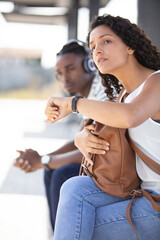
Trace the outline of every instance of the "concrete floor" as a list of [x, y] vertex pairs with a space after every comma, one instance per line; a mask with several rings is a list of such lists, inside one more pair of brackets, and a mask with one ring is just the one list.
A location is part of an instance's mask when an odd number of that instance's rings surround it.
[[33, 173], [25, 173], [19, 169], [13, 166], [13, 162], [16, 156], [16, 149], [32, 148], [36, 150], [41, 154], [44, 154], [53, 151], [65, 143], [68, 139], [72, 139], [75, 133], [78, 131], [79, 127], [70, 117], [54, 124], [48, 124], [44, 123], [45, 116], [44, 115], [45, 101], [17, 100], [8, 100], [0, 99], [0, 106], [1, 115], [0, 120], [0, 143], [1, 147], [0, 174], [0, 240], [49, 240], [53, 239], [53, 234], [51, 230], [48, 214], [48, 208], [46, 200], [43, 182], [43, 170], [39, 170]]

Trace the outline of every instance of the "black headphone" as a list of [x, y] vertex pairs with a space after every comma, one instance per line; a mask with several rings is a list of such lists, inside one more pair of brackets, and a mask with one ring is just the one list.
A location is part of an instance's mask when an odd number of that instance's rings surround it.
[[84, 71], [88, 73], [93, 72], [97, 70], [95, 66], [92, 58], [91, 57], [90, 50], [85, 42], [82, 41], [77, 39], [72, 39], [68, 41], [67, 44], [64, 45], [67, 45], [71, 43], [75, 43], [74, 42], [78, 44], [79, 46], [83, 47], [85, 52], [86, 52], [88, 56], [84, 58], [86, 59], [83, 60], [83, 65]]

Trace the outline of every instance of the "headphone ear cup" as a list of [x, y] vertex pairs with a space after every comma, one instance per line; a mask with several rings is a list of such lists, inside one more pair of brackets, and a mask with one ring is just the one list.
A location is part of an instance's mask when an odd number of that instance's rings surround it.
[[83, 66], [85, 71], [88, 72], [92, 72], [96, 71], [96, 68], [92, 59], [93, 58], [85, 58], [83, 62]]

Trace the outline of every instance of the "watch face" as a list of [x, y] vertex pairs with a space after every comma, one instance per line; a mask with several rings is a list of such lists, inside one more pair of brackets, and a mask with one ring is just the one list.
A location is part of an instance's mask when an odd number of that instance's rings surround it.
[[44, 155], [43, 157], [42, 155], [41, 162], [44, 164], [48, 164], [50, 161], [50, 156], [48, 155]]

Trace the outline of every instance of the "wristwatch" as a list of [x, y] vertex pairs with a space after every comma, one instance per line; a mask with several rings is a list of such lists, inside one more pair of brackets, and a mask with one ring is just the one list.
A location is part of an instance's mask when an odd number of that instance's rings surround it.
[[82, 96], [76, 96], [72, 98], [72, 112], [74, 113], [78, 113], [77, 108], [77, 103], [80, 98], [85, 98]]
[[41, 158], [41, 162], [47, 170], [50, 170], [51, 169], [48, 164], [49, 164], [50, 160], [51, 160], [51, 156], [49, 155], [43, 155]]

